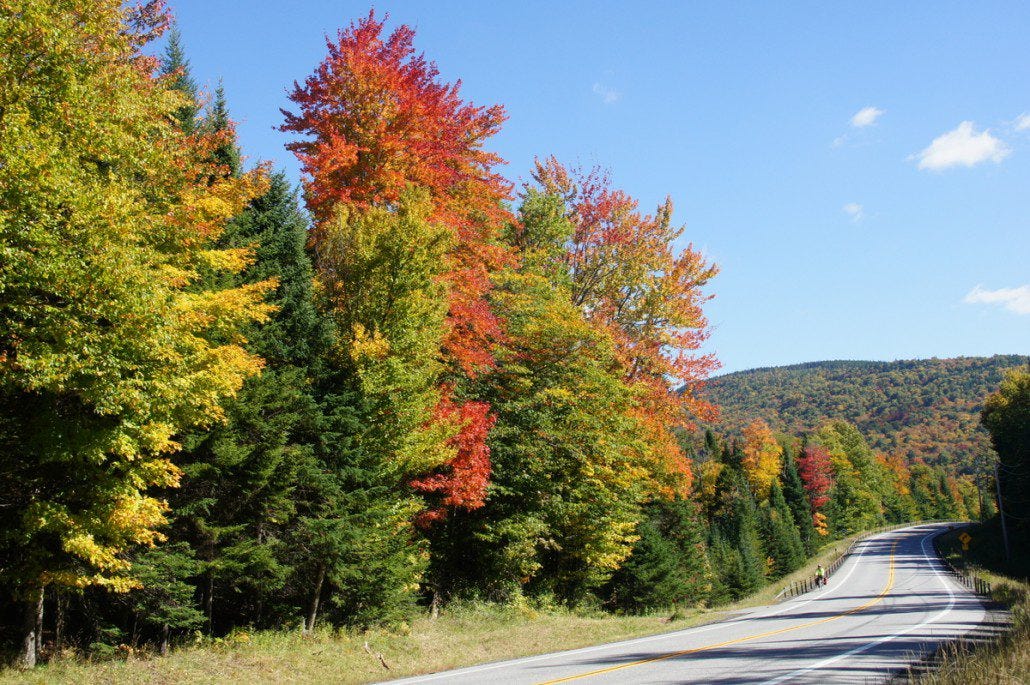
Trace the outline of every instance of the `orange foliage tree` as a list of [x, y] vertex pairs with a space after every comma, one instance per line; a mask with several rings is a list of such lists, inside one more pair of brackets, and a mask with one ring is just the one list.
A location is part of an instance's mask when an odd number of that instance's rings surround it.
[[303, 84], [295, 83], [289, 98], [299, 107], [296, 113], [285, 111], [284, 130], [304, 137], [288, 144], [303, 166], [306, 201], [315, 221], [310, 240], [321, 274], [332, 274], [334, 255], [322, 247], [341, 207], [395, 209], [409, 186], [427, 191], [431, 208], [429, 221], [445, 226], [452, 235], [445, 259], [443, 279], [447, 286], [447, 313], [442, 348], [446, 369], [440, 380], [441, 400], [431, 421], [454, 425], [458, 433], [449, 444], [457, 455], [434, 475], [414, 481], [413, 485], [445, 506], [481, 507], [490, 468], [486, 437], [493, 420], [486, 404], [456, 402], [452, 393], [456, 381], [474, 376], [494, 366], [493, 346], [503, 335], [501, 323], [487, 302], [492, 274], [512, 259], [497, 237], [511, 217], [503, 202], [511, 195], [511, 185], [493, 169], [504, 160], [482, 148], [485, 141], [498, 131], [506, 116], [502, 106], [479, 107], [460, 99], [460, 83], [442, 83], [436, 65], [413, 50], [414, 30], [403, 25], [384, 36], [384, 23], [372, 13], [338, 33], [335, 40], [327, 39], [328, 55]]
[[600, 171], [569, 170], [553, 157], [536, 163], [534, 177], [543, 192], [563, 198], [574, 230], [564, 257], [573, 284], [572, 297], [594, 324], [608, 331], [616, 344], [616, 355], [627, 382], [634, 388], [638, 398], [637, 413], [653, 451], [656, 472], [663, 475], [668, 490], [686, 492], [690, 486], [690, 467], [670, 429], [690, 426], [690, 417], [713, 420], [716, 409], [698, 394], [707, 376], [719, 366], [714, 355], [697, 354], [709, 331], [701, 306], [710, 298], [702, 289], [718, 270], [690, 245], [680, 251], [673, 246], [684, 230], [672, 224], [672, 202], [668, 198], [652, 216], [640, 213], [637, 200], [612, 186], [609, 177]]

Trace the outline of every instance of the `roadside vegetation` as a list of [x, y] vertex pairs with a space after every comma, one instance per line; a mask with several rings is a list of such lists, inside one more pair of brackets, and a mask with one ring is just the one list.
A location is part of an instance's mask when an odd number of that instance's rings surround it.
[[1030, 561], [1024, 553], [1017, 552], [1009, 563], [1005, 560], [1003, 543], [998, 519], [965, 529], [973, 538], [965, 552], [958, 537], [962, 530], [951, 531], [938, 539], [938, 548], [944, 558], [956, 568], [965, 568], [974, 575], [990, 583], [992, 601], [1011, 612], [1012, 629], [986, 641], [973, 640], [946, 647], [926, 666], [911, 675], [910, 682], [922, 685], [981, 685], [1030, 682], [1030, 585], [1028, 579]]
[[773, 602], [780, 591], [792, 582], [813, 577], [817, 564], [827, 566], [861, 535], [856, 535], [826, 546], [797, 571], [735, 603], [712, 609], [693, 606], [675, 606], [639, 615], [614, 615], [598, 608], [570, 610], [562, 606], [526, 601], [508, 605], [480, 602], [455, 602], [444, 607], [435, 621], [426, 615], [394, 627], [364, 630], [320, 628], [310, 635], [299, 631], [237, 631], [220, 638], [209, 639], [198, 633], [194, 640], [161, 659], [152, 649], [133, 650], [123, 649], [108, 658], [89, 662], [70, 653], [28, 673], [11, 668], [0, 672], [0, 683], [78, 684], [109, 683], [218, 683], [236, 681], [255, 683], [325, 682], [364, 683], [425, 673], [679, 630], [722, 619], [739, 611]]

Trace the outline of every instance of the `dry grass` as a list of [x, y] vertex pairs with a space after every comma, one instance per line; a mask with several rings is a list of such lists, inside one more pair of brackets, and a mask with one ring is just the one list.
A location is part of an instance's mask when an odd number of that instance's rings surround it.
[[[251, 684], [309, 682], [362, 683], [563, 649], [568, 649], [678, 629], [719, 617], [719, 613], [696, 611], [673, 623], [666, 616], [590, 617], [558, 612], [540, 613], [527, 608], [518, 609], [484, 605], [469, 605], [442, 613], [440, 620], [417, 619], [406, 632], [371, 631], [366, 633], [325, 631], [308, 638], [296, 633], [265, 631], [252, 634], [240, 633], [220, 641], [178, 649], [166, 658], [136, 658], [90, 663], [64, 658], [26, 674], [10, 669], [0, 673], [0, 683], [221, 683], [239, 680]], [[390, 668], [383, 668], [378, 653]]]

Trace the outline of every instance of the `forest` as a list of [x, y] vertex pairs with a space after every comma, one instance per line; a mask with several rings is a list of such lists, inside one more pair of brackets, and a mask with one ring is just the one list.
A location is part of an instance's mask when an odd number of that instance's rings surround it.
[[648, 214], [605, 173], [539, 157], [532, 181], [517, 189], [497, 171], [503, 161], [487, 147], [507, 118], [502, 105], [473, 105], [414, 46], [414, 31], [369, 13], [327, 39], [324, 60], [292, 88], [282, 127], [304, 171], [300, 190], [270, 165], [246, 163], [223, 91], [199, 92], [184, 43], [162, 2], [16, 0], [0, 16], [0, 339], [0, 643], [23, 668], [69, 651], [98, 659], [141, 648], [164, 654], [177, 644], [229, 634], [237, 628], [313, 631], [316, 626], [387, 626], [466, 598], [639, 612], [681, 604], [713, 605], [738, 598], [793, 570], [824, 543], [890, 522], [989, 515], [991, 500], [932, 451], [893, 449], [862, 415], [845, 422], [829, 411], [783, 427], [755, 413], [736, 433], [711, 429], [721, 400], [702, 389], [719, 362], [701, 351], [709, 329], [703, 310], [718, 268], [682, 240], [670, 198]]
[[1018, 355], [998, 355], [987, 358], [926, 359], [889, 362], [853, 361], [829, 361], [744, 371], [713, 377], [703, 394], [721, 409], [713, 429], [736, 435], [756, 416], [766, 420], [774, 429], [792, 433], [811, 430], [826, 418], [841, 419], [856, 425], [876, 449], [888, 452], [900, 450], [911, 459], [918, 456], [931, 463], [941, 463], [969, 474], [983, 472], [991, 442], [979, 419], [987, 395], [997, 389], [1006, 370], [1027, 363], [1027, 357]]

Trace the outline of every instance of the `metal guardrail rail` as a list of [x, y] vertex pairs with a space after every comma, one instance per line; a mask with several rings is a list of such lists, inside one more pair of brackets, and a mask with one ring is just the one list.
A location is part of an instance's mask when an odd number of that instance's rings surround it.
[[992, 587], [989, 581], [979, 576], [972, 570], [965, 566], [957, 567], [945, 558], [938, 546], [938, 538], [934, 538], [933, 543], [935, 553], [944, 566], [968, 589], [980, 596], [987, 598], [992, 597]]

